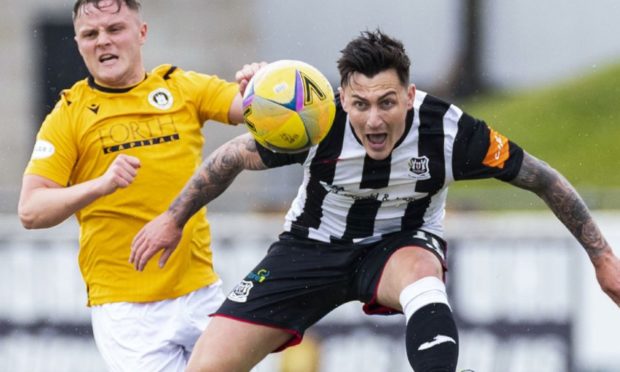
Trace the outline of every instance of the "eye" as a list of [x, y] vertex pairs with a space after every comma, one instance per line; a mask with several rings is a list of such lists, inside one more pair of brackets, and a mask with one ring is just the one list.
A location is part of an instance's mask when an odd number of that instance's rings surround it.
[[355, 108], [359, 110], [365, 110], [368, 106], [369, 105], [365, 102], [356, 100], [356, 101], [353, 102], [354, 109]]
[[120, 32], [125, 28], [124, 25], [119, 23], [120, 24], [113, 24], [111, 25], [107, 28], [107, 32], [111, 34], [119, 33]]
[[391, 108], [396, 104], [395, 100], [391, 99], [382, 100], [380, 104], [383, 109], [387, 109]]
[[94, 39], [96, 37], [97, 33], [94, 31], [86, 31], [88, 32], [84, 32], [81, 34], [81, 38], [86, 39]]

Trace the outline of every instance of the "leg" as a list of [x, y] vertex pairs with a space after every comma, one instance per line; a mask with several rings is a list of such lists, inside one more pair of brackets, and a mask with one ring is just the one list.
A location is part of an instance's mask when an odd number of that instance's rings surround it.
[[161, 372], [166, 371], [183, 371], [186, 364], [184, 348], [174, 342], [171, 337], [179, 327], [177, 319], [179, 319], [176, 304], [180, 299], [146, 303], [133, 303], [123, 302], [100, 305], [91, 307], [92, 325], [96, 344], [109, 370], [114, 372], [145, 371]]
[[222, 371], [237, 372], [243, 372], [248, 371], [270, 353], [281, 346], [291, 338], [290, 334], [283, 330], [265, 326], [248, 323], [215, 315], [197, 342], [191, 355], [187, 370], [189, 372], [218, 372]]
[[398, 310], [403, 311], [399, 298], [402, 291], [409, 285], [423, 278], [430, 277], [435, 277], [441, 280], [443, 277], [443, 270], [441, 263], [435, 255], [426, 249], [414, 246], [402, 247], [394, 253], [387, 262], [384, 268], [379, 284], [377, 292], [377, 299], [380, 304]]
[[408, 246], [400, 249], [393, 254], [386, 264], [377, 291], [377, 300], [382, 305], [401, 310], [405, 313], [407, 320], [406, 344], [407, 354], [411, 365], [416, 372], [455, 372], [458, 356], [458, 334], [447, 299], [445, 288], [442, 280], [443, 274], [443, 268], [437, 257], [427, 249], [414, 246]]

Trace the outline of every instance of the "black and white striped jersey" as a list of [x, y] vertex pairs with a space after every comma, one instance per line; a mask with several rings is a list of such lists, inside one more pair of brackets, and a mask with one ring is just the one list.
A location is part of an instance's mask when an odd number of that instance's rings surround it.
[[335, 120], [329, 134], [320, 144], [301, 154], [275, 153], [258, 145], [261, 158], [268, 167], [275, 167], [300, 162], [304, 167], [303, 181], [285, 219], [285, 230], [300, 236], [327, 242], [344, 241], [358, 241], [395, 232], [419, 228], [443, 237], [443, 223], [448, 185], [457, 180], [489, 178], [494, 177], [507, 182], [515, 177], [520, 168], [523, 157], [522, 149], [502, 135], [488, 127], [483, 121], [475, 119], [456, 107], [417, 89], [413, 109], [408, 112], [405, 132], [388, 158], [381, 160], [374, 160], [367, 156], [364, 147], [356, 136], [338, 100]]

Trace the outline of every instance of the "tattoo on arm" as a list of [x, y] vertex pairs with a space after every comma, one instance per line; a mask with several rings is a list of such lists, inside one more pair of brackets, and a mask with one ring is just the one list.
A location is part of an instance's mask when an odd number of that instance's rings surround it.
[[248, 133], [226, 143], [212, 153], [202, 164], [185, 186], [181, 193], [174, 201], [169, 208], [179, 227], [183, 227], [188, 220], [199, 210], [226, 190], [241, 171], [245, 169], [254, 170], [262, 170], [267, 168], [262, 161], [258, 153], [254, 139]]
[[585, 203], [569, 182], [558, 172], [542, 161], [530, 155], [525, 152], [522, 166], [518, 174], [511, 183], [516, 186], [533, 192], [543, 199], [556, 216], [570, 231], [585, 249], [591, 260], [595, 259], [610, 248], [591, 215]]

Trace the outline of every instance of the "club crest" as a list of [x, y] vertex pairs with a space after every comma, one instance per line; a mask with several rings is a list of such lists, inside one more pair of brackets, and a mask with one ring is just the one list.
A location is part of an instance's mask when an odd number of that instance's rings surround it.
[[171, 92], [164, 88], [160, 88], [151, 92], [148, 97], [148, 100], [151, 105], [159, 109], [163, 110], [167, 110], [172, 106], [173, 102], [173, 98]]
[[254, 284], [250, 281], [242, 280], [230, 293], [228, 296], [228, 299], [235, 302], [245, 303], [249, 294], [250, 290], [253, 288]]
[[422, 156], [420, 157], [414, 157], [410, 159], [408, 163], [409, 169], [409, 176], [416, 179], [421, 180], [426, 180], [431, 178], [429, 166], [429, 158], [426, 156]]

